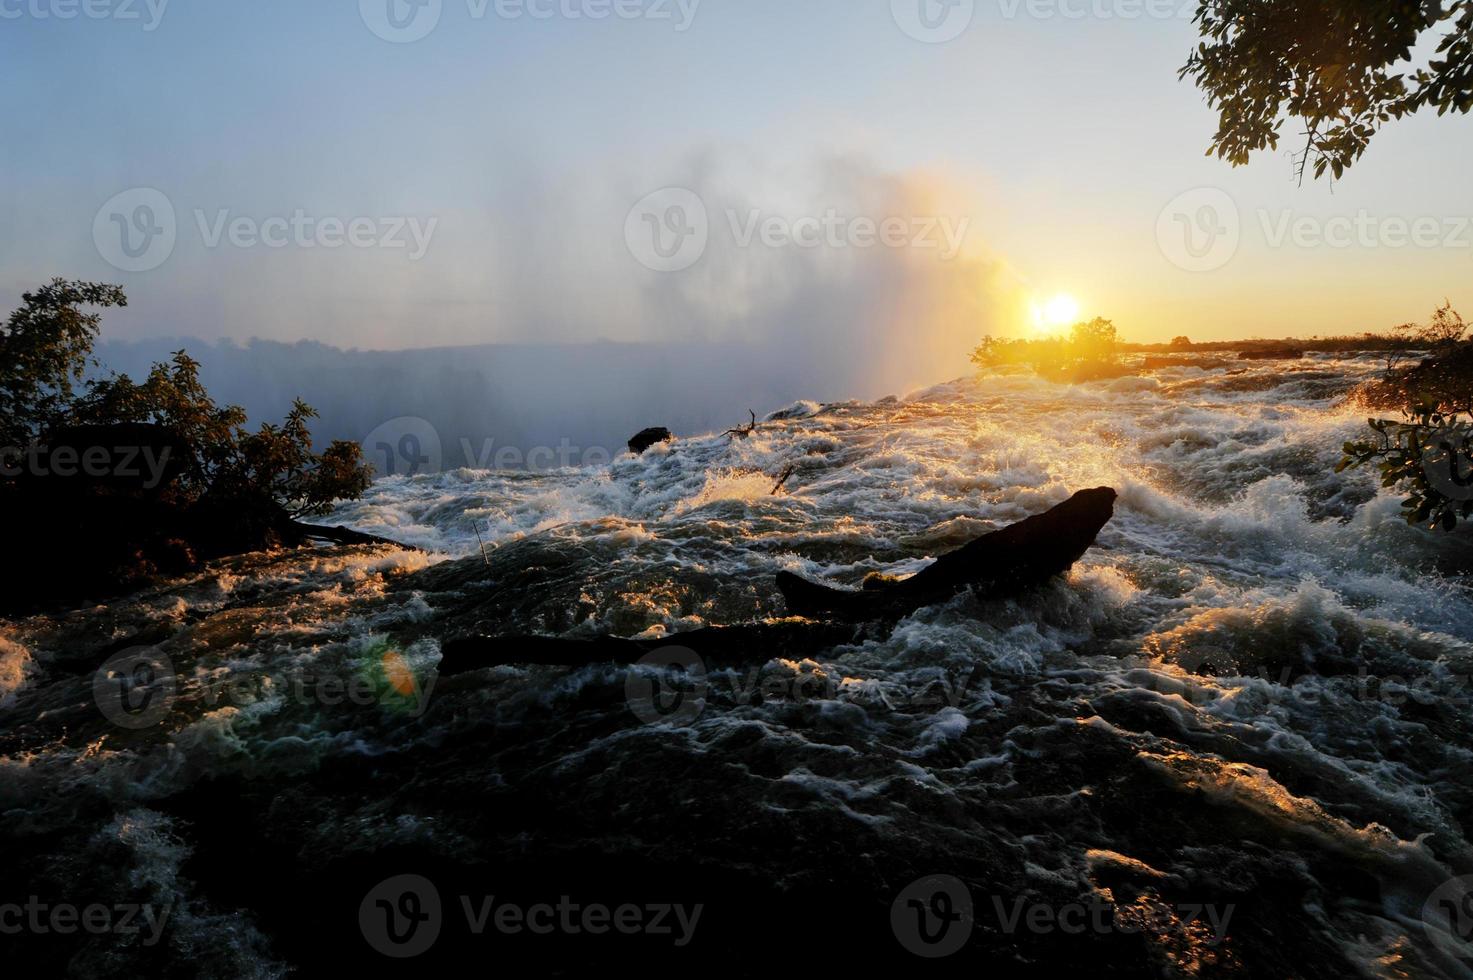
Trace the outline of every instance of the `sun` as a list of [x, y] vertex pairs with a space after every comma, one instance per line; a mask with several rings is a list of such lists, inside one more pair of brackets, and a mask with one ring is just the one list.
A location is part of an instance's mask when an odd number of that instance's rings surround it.
[[1073, 297], [1065, 293], [1060, 293], [1042, 303], [1035, 303], [1032, 308], [1035, 327], [1041, 331], [1053, 330], [1072, 325], [1078, 321], [1080, 313], [1080, 305]]

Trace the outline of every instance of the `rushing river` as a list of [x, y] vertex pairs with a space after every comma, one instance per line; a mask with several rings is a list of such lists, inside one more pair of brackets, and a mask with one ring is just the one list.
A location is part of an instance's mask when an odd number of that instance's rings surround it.
[[[1473, 605], [1470, 536], [1412, 529], [1371, 472], [1334, 473], [1343, 442], [1363, 435], [1368, 412], [1346, 397], [1379, 362], [1326, 356], [1210, 369], [1179, 367], [1068, 388], [1019, 374], [963, 380], [876, 404], [798, 404], [771, 415], [748, 437], [689, 437], [601, 468], [530, 474], [464, 470], [384, 480], [327, 519], [425, 548], [329, 548], [232, 560], [122, 601], [4, 624], [0, 632], [0, 805], [6, 856], [0, 903], [106, 907], [112, 927], [62, 934], [46, 916], [0, 939], [39, 967], [78, 975], [259, 976], [445, 966], [468, 954], [488, 971], [586, 976], [593, 969], [786, 976], [854, 967], [1006, 977], [1059, 968], [1106, 976], [1473, 977], [1473, 866]], [[776, 571], [854, 584], [872, 570], [904, 575], [977, 536], [1100, 485], [1118, 489], [1115, 518], [1069, 577], [1015, 600], [954, 599], [853, 644], [681, 677], [649, 667], [495, 667], [443, 679], [435, 674], [442, 641], [468, 633], [651, 636], [785, 616]], [[399, 913], [436, 931], [419, 959], [385, 958], [383, 927]], [[630, 696], [639, 687], [690, 685], [681, 711], [663, 718]], [[130, 686], [101, 664], [148, 668]], [[548, 934], [528, 927], [539, 904], [553, 909]], [[140, 909], [132, 932], [116, 927], [124, 906]]]

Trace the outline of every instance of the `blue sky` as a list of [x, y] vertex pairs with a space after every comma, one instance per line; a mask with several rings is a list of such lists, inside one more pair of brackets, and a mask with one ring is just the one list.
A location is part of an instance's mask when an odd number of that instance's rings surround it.
[[[400, 347], [501, 341], [700, 340], [810, 332], [817, 345], [905, 330], [924, 338], [939, 361], [975, 334], [1027, 332], [1033, 302], [1067, 292], [1085, 315], [1110, 315], [1130, 339], [1330, 333], [1378, 328], [1426, 314], [1446, 296], [1473, 311], [1473, 230], [1457, 230], [1473, 212], [1473, 187], [1466, 179], [1473, 119], [1415, 119], [1390, 127], [1343, 182], [1295, 185], [1286, 152], [1235, 170], [1203, 155], [1216, 122], [1195, 90], [1175, 77], [1196, 36], [1188, 17], [1125, 17], [1133, 0], [979, 0], [964, 31], [944, 44], [909, 37], [889, 0], [700, 0], [685, 30], [676, 0], [620, 0], [639, 16], [586, 19], [476, 16], [477, 0], [444, 0], [433, 31], [414, 43], [390, 43], [370, 30], [374, 0], [213, 2], [172, 0], [157, 19], [143, 0], [91, 0], [98, 15], [59, 19], [69, 0], [0, 0], [0, 75], [6, 83], [0, 156], [0, 302], [13, 306], [22, 289], [56, 275], [122, 282], [133, 305], [108, 321], [109, 337], [310, 338], [344, 346]], [[944, 266], [912, 247], [790, 247], [732, 242], [734, 225], [753, 214], [791, 223], [831, 212], [844, 216], [966, 219], [966, 251]], [[712, 245], [686, 270], [653, 271], [630, 254], [625, 218], [648, 193], [669, 186], [693, 190], [709, 211]], [[99, 211], [117, 196], [125, 224], [136, 215], [138, 187], [159, 191], [174, 209], [175, 241], [161, 265], [137, 272], [118, 268], [97, 242]], [[1237, 247], [1205, 262], [1178, 254], [1162, 210], [1207, 187], [1236, 205]], [[310, 247], [323, 223], [372, 222], [361, 247]], [[264, 223], [299, 214], [314, 230], [276, 248], [260, 243]], [[1320, 243], [1327, 220], [1358, 218], [1364, 231], [1343, 248]], [[1401, 245], [1384, 222], [1437, 221], [1422, 247]], [[257, 234], [213, 239], [211, 232], [241, 218]], [[407, 228], [430, 233], [420, 256]], [[557, 0], [585, 12], [602, 0]]]

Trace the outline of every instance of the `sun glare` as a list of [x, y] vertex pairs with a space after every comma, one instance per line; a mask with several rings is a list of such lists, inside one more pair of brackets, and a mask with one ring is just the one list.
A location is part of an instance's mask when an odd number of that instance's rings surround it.
[[1035, 327], [1040, 330], [1052, 330], [1073, 325], [1079, 320], [1080, 307], [1077, 301], [1070, 295], [1061, 293], [1054, 296], [1041, 304], [1034, 304], [1033, 311]]

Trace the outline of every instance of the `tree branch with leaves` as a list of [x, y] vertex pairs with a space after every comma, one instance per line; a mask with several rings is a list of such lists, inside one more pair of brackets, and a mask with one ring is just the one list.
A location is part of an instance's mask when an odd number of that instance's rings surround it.
[[1376, 465], [1385, 489], [1399, 488], [1407, 494], [1402, 505], [1409, 523], [1451, 530], [1473, 516], [1473, 345], [1463, 341], [1467, 325], [1449, 303], [1436, 310], [1427, 324], [1404, 324], [1394, 329], [1406, 345], [1431, 352], [1434, 356], [1415, 366], [1400, 369], [1395, 357], [1388, 357], [1386, 374], [1370, 392], [1374, 401], [1401, 408], [1402, 420], [1368, 419], [1373, 437], [1347, 442], [1337, 471]]
[[[1304, 149], [1296, 155], [1299, 179], [1309, 170], [1317, 179], [1328, 172], [1337, 178], [1361, 158], [1376, 133], [1387, 123], [1431, 107], [1441, 114], [1473, 110], [1473, 0], [1458, 0], [1444, 7], [1440, 0], [1201, 0], [1194, 19], [1202, 39], [1179, 74], [1194, 81], [1219, 115], [1219, 126], [1208, 152], [1236, 165], [1246, 164], [1254, 152], [1278, 149], [1284, 125], [1291, 119], [1303, 125]], [[1415, 48], [1427, 33], [1442, 30], [1435, 53], [1422, 64], [1414, 62]]]

